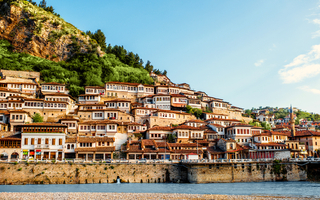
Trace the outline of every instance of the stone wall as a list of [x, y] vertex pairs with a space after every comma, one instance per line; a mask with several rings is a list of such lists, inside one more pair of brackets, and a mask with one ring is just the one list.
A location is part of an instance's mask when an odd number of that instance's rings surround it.
[[180, 171], [178, 165], [166, 164], [103, 164], [105, 163], [97, 164], [47, 164], [43, 163], [39, 164], [8, 164], [0, 163], [0, 184], [61, 184], [106, 183], [114, 183], [118, 176], [121, 180], [121, 182], [138, 183], [147, 183], [178, 182], [182, 182], [180, 175]]
[[0, 163], [0, 184], [68, 184], [101, 183], [114, 183], [119, 176], [121, 182], [132, 183], [186, 182], [197, 183], [236, 182], [282, 181], [300, 181], [307, 180], [307, 176], [306, 167], [300, 167], [294, 164], [287, 164], [277, 169], [273, 163], [267, 163], [213, 164], [122, 164], [108, 164], [104, 163], [88, 164], [66, 164], [24, 163], [15, 164], [13, 163]]
[[0, 74], [3, 78], [4, 76], [11, 77], [20, 78], [31, 79], [29, 78], [34, 79], [38, 82], [39, 82], [40, 78], [40, 72], [23, 71], [19, 71], [7, 70], [2, 69], [0, 70]]
[[277, 171], [273, 164], [273, 163], [239, 163], [237, 164], [223, 164], [199, 165], [195, 164], [191, 165], [187, 165], [184, 167], [188, 168], [188, 178], [189, 182], [194, 183], [212, 183], [235, 182], [250, 182], [273, 181], [302, 181], [307, 179], [307, 174], [305, 170], [294, 164], [284, 165], [281, 169], [279, 174]]

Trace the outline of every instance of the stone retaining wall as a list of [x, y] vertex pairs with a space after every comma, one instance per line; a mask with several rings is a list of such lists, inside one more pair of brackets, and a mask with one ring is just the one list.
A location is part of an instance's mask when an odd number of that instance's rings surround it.
[[306, 167], [300, 167], [294, 164], [278, 165], [277, 166], [272, 163], [243, 163], [233, 164], [229, 163], [223, 164], [108, 164], [104, 163], [88, 164], [77, 164], [69, 163], [62, 164], [28, 163], [0, 163], [0, 184], [67, 184], [100, 183], [115, 183], [118, 177], [121, 179], [121, 182], [134, 183], [152, 183], [175, 182], [207, 183], [224, 182], [247, 182], [270, 181], [300, 181], [307, 180], [307, 176]]
[[294, 164], [288, 164], [280, 166], [281, 165], [276, 166], [272, 163], [241, 163], [237, 164], [224, 164], [202, 165], [188, 165], [188, 178], [189, 182], [194, 183], [210, 183], [233, 182], [251, 182], [274, 181], [303, 181], [307, 180], [307, 173], [304, 168], [302, 168]]
[[62, 184], [95, 183], [112, 183], [116, 181], [118, 176], [121, 180], [121, 182], [138, 183], [160, 183], [169, 181], [178, 182], [182, 182], [180, 175], [180, 171], [178, 165], [166, 164], [103, 164], [105, 163], [97, 164], [47, 164], [43, 163], [23, 164], [18, 164], [0, 163], [0, 184]]

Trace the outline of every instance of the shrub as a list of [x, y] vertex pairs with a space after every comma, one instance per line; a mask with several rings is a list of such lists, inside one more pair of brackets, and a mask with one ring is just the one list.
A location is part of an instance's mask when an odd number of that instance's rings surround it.
[[18, 171], [21, 171], [22, 169], [23, 168], [19, 168]]

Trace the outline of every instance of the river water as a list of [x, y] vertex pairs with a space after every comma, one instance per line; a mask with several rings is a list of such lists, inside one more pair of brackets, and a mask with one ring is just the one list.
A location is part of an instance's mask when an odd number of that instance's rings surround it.
[[82, 192], [123, 193], [176, 193], [199, 194], [214, 194], [237, 195], [254, 195], [287, 196], [296, 196], [320, 198], [320, 183], [308, 182], [259, 182], [255, 183], [220, 183], [198, 184], [188, 184], [166, 183], [156, 183], [152, 184], [144, 183], [111, 184], [77, 184], [71, 185], [71, 184], [33, 185], [0, 185], [0, 192]]

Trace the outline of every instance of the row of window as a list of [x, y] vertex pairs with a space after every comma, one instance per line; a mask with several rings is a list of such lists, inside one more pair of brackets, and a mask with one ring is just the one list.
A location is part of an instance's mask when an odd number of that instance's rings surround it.
[[42, 90], [53, 90], [64, 91], [64, 87], [66, 86], [42, 86]]
[[[44, 144], [48, 144], [49, 145], [49, 138], [44, 138], [46, 139], [40, 138], [31, 138], [29, 141], [29, 138], [25, 138], [24, 140], [24, 144], [22, 145], [29, 145], [42, 144], [44, 141]], [[58, 145], [56, 144], [56, 140], [57, 139], [53, 138], [52, 137], [51, 142], [50, 144], [53, 145]], [[62, 145], [62, 140], [61, 138], [57, 141], [59, 141], [58, 144], [61, 145]], [[30, 140], [30, 144], [29, 142]]]
[[104, 109], [104, 107], [102, 106], [93, 106], [95, 107], [89, 106], [83, 106], [82, 105], [81, 110], [86, 110], [99, 109]]
[[28, 107], [49, 107], [62, 108], [66, 108], [67, 106], [67, 104], [63, 103], [48, 103], [32, 102], [25, 102], [25, 106]]
[[175, 118], [175, 114], [167, 113], [159, 113], [160, 118], [161, 117], [168, 118]]
[[0, 141], [0, 148], [13, 147], [15, 147], [20, 148], [21, 142], [19, 141]]
[[[9, 93], [2, 93], [1, 91], [0, 96], [1, 97], [7, 97], [7, 94]], [[17, 94], [11, 93], [10, 92], [8, 96], [20, 96]]]
[[46, 101], [60, 101], [69, 102], [69, 99], [67, 98], [46, 98]]
[[23, 115], [11, 115], [11, 119], [14, 120], [22, 120], [23, 119]]
[[81, 96], [80, 95], [79, 100], [96, 100], [97, 99], [96, 96]]
[[[22, 88], [32, 89], [36, 89], [36, 86], [34, 85], [30, 85], [22, 84], [23, 87]], [[20, 89], [21, 88], [21, 86], [20, 88], [21, 84], [8, 84], [9, 87], [13, 88], [17, 89], [15, 88]]]
[[65, 122], [61, 124], [67, 125], [70, 129], [71, 128], [76, 127], [76, 123], [69, 123]]
[[104, 94], [105, 90], [101, 89], [86, 89], [86, 93], [93, 93]]
[[200, 133], [192, 133], [192, 138], [202, 138], [202, 134]]
[[40, 132], [44, 133], [51, 132], [57, 132], [62, 133], [64, 132], [64, 128], [62, 127], [24, 127], [23, 130], [23, 132]]
[[250, 130], [248, 129], [231, 129], [233, 130], [228, 130], [228, 133], [229, 135], [234, 134], [250, 134]]
[[129, 104], [127, 103], [117, 103], [119, 104], [115, 103], [106, 103], [106, 106], [111, 107], [117, 107], [115, 106], [122, 107], [129, 107]]
[[[102, 125], [93, 126], [85, 125], [81, 125], [80, 128], [80, 130], [92, 130], [96, 130], [97, 127], [97, 130], [106, 130], [106, 127], [108, 126]], [[116, 126], [114, 125], [109, 125], [109, 130], [116, 130]], [[90, 128], [91, 126], [91, 129]]]
[[151, 134], [151, 137], [161, 137], [161, 134]]
[[157, 98], [153, 98], [154, 103], [156, 101], [170, 101], [170, 97], [155, 97]]
[[166, 109], [170, 110], [170, 105], [157, 105], [157, 108], [160, 109]]
[[187, 103], [187, 99], [183, 98], [174, 98], [174, 100], [173, 98], [174, 102]]

